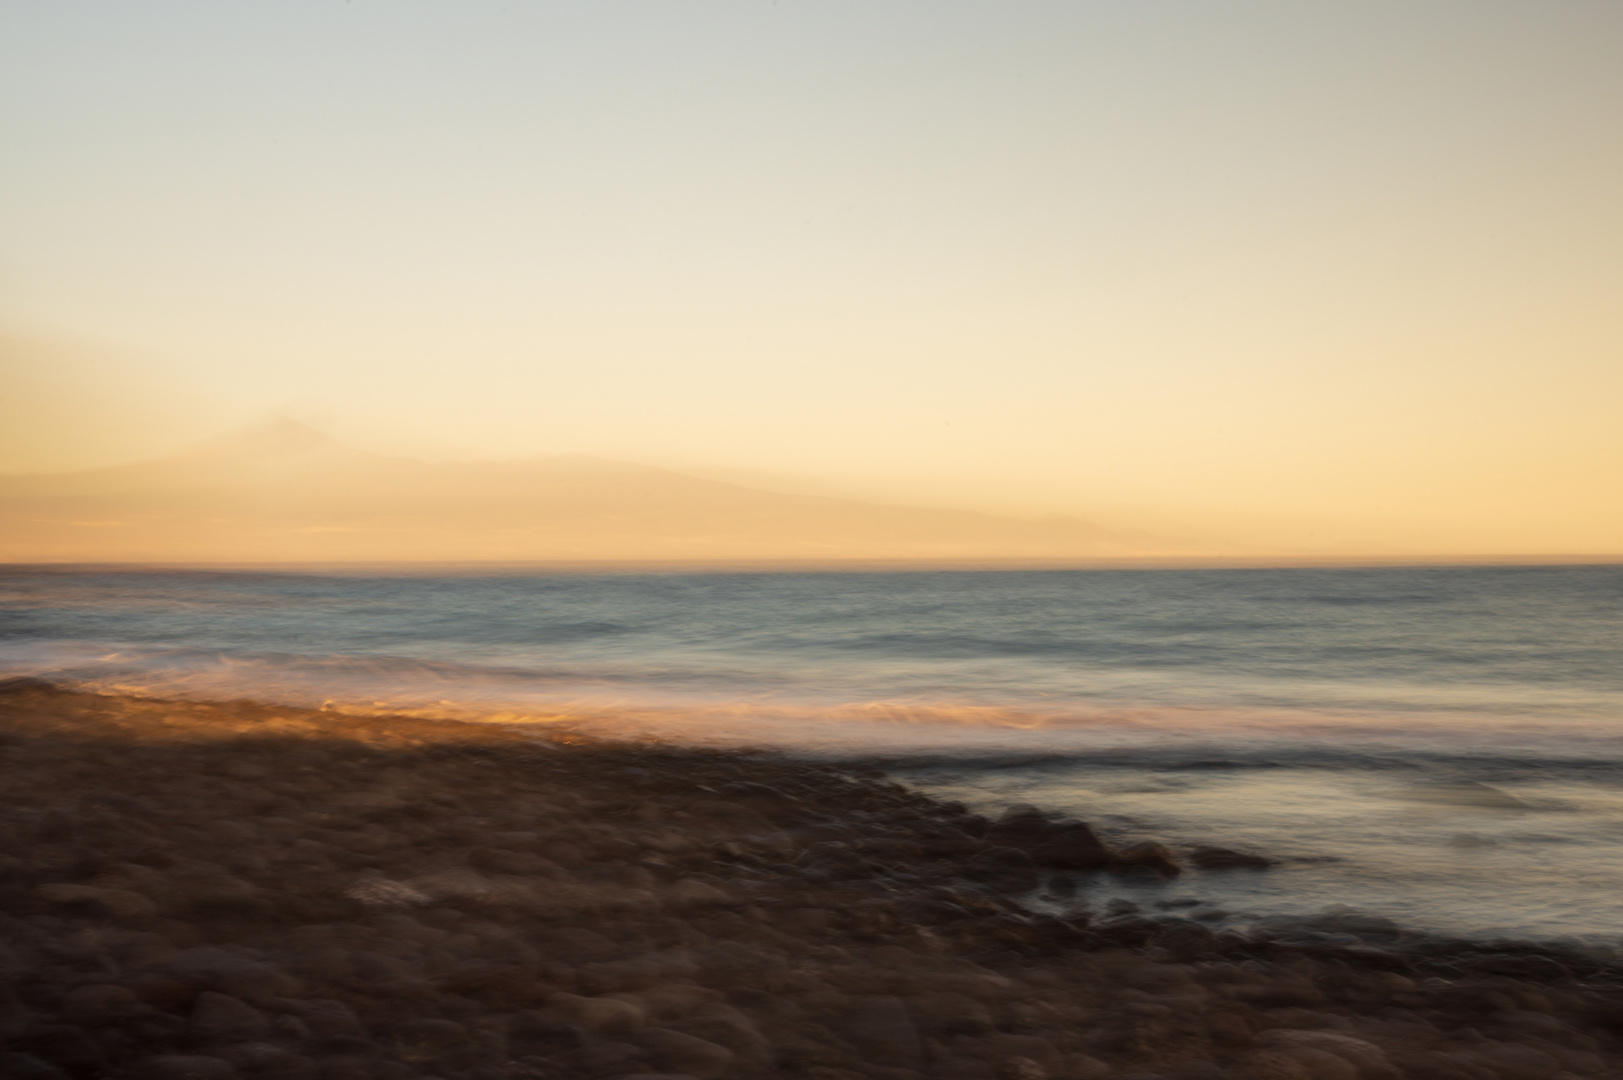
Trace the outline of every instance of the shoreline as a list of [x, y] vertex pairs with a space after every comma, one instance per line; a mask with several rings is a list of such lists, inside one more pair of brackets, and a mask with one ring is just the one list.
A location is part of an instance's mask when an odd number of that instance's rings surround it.
[[26, 678], [0, 684], [0, 760], [5, 838], [0, 905], [11, 997], [0, 1001], [0, 1075], [208, 1080], [547, 1080], [566, 1077], [1045, 1078], [1167, 1080], [1531, 1080], [1623, 1076], [1623, 964], [1535, 943], [1406, 940], [1373, 923], [1344, 925], [1348, 940], [1316, 944], [1214, 931], [1169, 911], [1041, 915], [1020, 902], [1047, 877], [1092, 873], [1171, 874], [1179, 858], [1153, 842], [1111, 852], [1086, 827], [1029, 810], [992, 821], [889, 781], [874, 768], [756, 752], [625, 742], [456, 721], [84, 694]]
[[1132, 570], [1224, 570], [1467, 568], [1566, 568], [1611, 567], [1623, 564], [1623, 552], [1542, 553], [1463, 553], [1283, 555], [1122, 555], [1075, 557], [909, 557], [657, 558], [502, 560], [140, 560], [130, 561], [0, 558], [0, 573], [259, 573], [297, 576], [358, 575], [386, 577], [544, 575], [572, 576], [839, 573], [975, 573]]

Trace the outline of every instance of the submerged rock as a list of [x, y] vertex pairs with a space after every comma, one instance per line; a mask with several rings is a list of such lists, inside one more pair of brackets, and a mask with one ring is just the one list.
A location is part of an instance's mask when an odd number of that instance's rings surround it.
[[1119, 872], [1151, 874], [1162, 877], [1171, 877], [1179, 875], [1181, 871], [1170, 850], [1164, 845], [1150, 840], [1131, 845], [1116, 852], [1111, 864], [1111, 869]]
[[1196, 847], [1190, 854], [1190, 862], [1199, 868], [1211, 870], [1228, 869], [1264, 869], [1273, 865], [1273, 861], [1264, 857], [1217, 846]]

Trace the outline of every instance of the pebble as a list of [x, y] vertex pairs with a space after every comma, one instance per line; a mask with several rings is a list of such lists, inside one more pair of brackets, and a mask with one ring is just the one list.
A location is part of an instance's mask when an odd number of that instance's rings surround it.
[[62, 1000], [63, 1013], [72, 1021], [83, 1024], [105, 1024], [138, 1014], [146, 1008], [144, 1004], [128, 987], [108, 984], [92, 984], [76, 988], [65, 995]]
[[215, 1057], [196, 1055], [159, 1055], [145, 1060], [136, 1066], [136, 1076], [143, 1080], [237, 1080], [237, 1070], [227, 1061]]
[[593, 1033], [625, 1035], [633, 1033], [644, 1025], [646, 1018], [644, 1011], [631, 1001], [609, 997], [585, 997], [568, 993], [557, 993], [548, 999], [545, 1011], [565, 1023], [571, 1023]]
[[139, 921], [149, 919], [156, 915], [156, 906], [149, 898], [132, 890], [65, 883], [39, 885], [34, 893], [48, 904], [59, 907], [80, 906], [104, 910], [112, 917], [124, 921]]
[[923, 1061], [922, 1042], [903, 1001], [899, 997], [877, 995], [864, 998], [857, 1002], [841, 1026], [842, 1033], [853, 1043], [866, 1059], [876, 1064], [916, 1069]]
[[656, 1062], [673, 1070], [705, 1080], [712, 1080], [726, 1073], [734, 1058], [732, 1051], [718, 1044], [674, 1030], [652, 1027], [640, 1031], [636, 1038], [637, 1043], [648, 1050]]

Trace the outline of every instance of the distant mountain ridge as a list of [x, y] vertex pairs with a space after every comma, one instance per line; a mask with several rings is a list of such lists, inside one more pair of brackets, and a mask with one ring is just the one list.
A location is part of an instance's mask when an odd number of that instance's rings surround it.
[[158, 460], [60, 473], [0, 477], [0, 561], [256, 562], [261, 561], [474, 561], [961, 559], [1082, 559], [1141, 553], [1142, 548], [1102, 529], [1068, 519], [1034, 522], [971, 511], [893, 506], [841, 498], [777, 493], [646, 466], [575, 456], [504, 462], [425, 462], [356, 450], [296, 421], [279, 421], [254, 427]]

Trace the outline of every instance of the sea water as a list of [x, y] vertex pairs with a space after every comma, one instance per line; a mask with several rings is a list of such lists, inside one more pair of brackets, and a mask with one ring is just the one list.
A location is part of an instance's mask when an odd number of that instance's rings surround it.
[[1623, 566], [864, 572], [307, 574], [11, 568], [0, 573], [0, 675], [35, 675], [99, 691], [210, 699], [238, 698], [351, 711], [400, 712], [878, 760], [896, 776], [989, 813], [1022, 801], [1085, 818], [1110, 840], [1229, 846], [1276, 860], [1268, 871], [1197, 871], [1161, 885], [1097, 874], [1040, 903], [1173, 909], [1216, 925], [1315, 925], [1333, 935], [1349, 909], [1428, 934], [1555, 940], [1606, 949], [1623, 943]]

